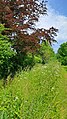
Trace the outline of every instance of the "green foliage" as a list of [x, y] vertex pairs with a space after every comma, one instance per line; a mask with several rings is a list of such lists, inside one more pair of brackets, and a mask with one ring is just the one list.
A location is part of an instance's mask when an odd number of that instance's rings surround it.
[[49, 42], [43, 42], [41, 45], [39, 52], [40, 55], [42, 59], [42, 63], [47, 63], [51, 58], [55, 56], [54, 52], [52, 48], [48, 43]]
[[9, 28], [5, 28], [3, 24], [0, 24], [0, 34], [5, 30], [9, 30]]
[[42, 60], [40, 55], [35, 55], [34, 58], [34, 62], [37, 63], [42, 63]]
[[11, 58], [15, 55], [15, 51], [13, 51], [13, 49], [11, 47], [11, 42], [10, 44], [9, 39], [6, 35], [2, 35], [2, 33], [5, 29], [3, 25], [1, 23], [0, 25], [0, 78], [6, 75], [7, 76], [11, 66]]
[[0, 89], [0, 118], [3, 119], [51, 119], [66, 119], [67, 109], [66, 101], [67, 97], [66, 92], [64, 95], [65, 89], [64, 91], [65, 87], [66, 87], [64, 82], [66, 81], [67, 83], [67, 80], [65, 80], [64, 75], [67, 72], [65, 72], [57, 61], [55, 61], [48, 64], [44, 65], [42, 65], [41, 64], [34, 66], [34, 68], [30, 71], [22, 71], [19, 75], [17, 74], [14, 78], [14, 79], [10, 85], [6, 85], [8, 86], [4, 89], [0, 84], [1, 91]]
[[[19, 53], [21, 54], [17, 55], [18, 61], [19, 66], [24, 70], [31, 69], [34, 65], [35, 63], [34, 58], [33, 58], [31, 53], [26, 54], [24, 53]], [[20, 62], [19, 60], [20, 58]]]
[[67, 65], [67, 42], [66, 42], [62, 44], [61, 43], [59, 50], [58, 48], [57, 57], [59, 61], [60, 61], [62, 65]]

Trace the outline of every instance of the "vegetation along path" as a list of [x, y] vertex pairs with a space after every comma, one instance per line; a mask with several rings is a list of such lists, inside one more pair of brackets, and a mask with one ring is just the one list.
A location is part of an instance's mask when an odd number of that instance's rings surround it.
[[40, 64], [38, 64], [31, 69], [33, 70], [27, 71], [23, 71], [15, 76], [14, 79], [11, 84], [8, 84], [5, 89], [2, 86], [2, 81], [0, 81], [0, 119], [67, 119], [67, 71], [56, 61], [52, 61], [49, 63], [44, 65]]

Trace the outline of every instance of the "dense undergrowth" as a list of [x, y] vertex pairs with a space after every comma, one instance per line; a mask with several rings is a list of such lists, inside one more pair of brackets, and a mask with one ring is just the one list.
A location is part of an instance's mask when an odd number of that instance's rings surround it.
[[38, 64], [31, 69], [33, 70], [23, 71], [20, 73], [15, 75], [14, 79], [10, 84], [9, 80], [9, 76], [8, 79], [8, 83], [6, 87], [4, 89], [2, 86], [2, 79], [0, 82], [0, 119], [67, 119], [67, 113], [66, 115], [67, 109], [67, 100], [66, 102], [67, 96], [67, 88], [66, 90], [67, 82], [67, 77], [65, 69], [56, 61], [52, 61], [47, 64], [43, 65], [42, 64]]

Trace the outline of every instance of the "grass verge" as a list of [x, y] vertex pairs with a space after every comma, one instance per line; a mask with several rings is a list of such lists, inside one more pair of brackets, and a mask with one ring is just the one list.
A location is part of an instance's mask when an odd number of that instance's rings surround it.
[[34, 68], [30, 71], [23, 72], [23, 70], [20, 74], [16, 74], [13, 81], [4, 88], [1, 86], [2, 84], [2, 80], [0, 83], [1, 83], [0, 85], [0, 119], [67, 119], [67, 113], [66, 115], [67, 109], [67, 75], [65, 69], [61, 67], [61, 66], [57, 61], [51, 62], [45, 65], [38, 65], [34, 66]]

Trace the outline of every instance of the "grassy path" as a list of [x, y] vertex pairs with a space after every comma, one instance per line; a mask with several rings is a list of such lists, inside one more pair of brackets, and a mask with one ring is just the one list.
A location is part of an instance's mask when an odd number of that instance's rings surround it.
[[[67, 119], [67, 73], [63, 67], [57, 62], [53, 62], [45, 65], [37, 65], [30, 71], [23, 72], [23, 71], [18, 75], [15, 76], [13, 82], [5, 88], [6, 89], [0, 87], [0, 119]], [[1, 87], [1, 83], [0, 85]]]
[[62, 73], [63, 77], [61, 78], [64, 80], [61, 81], [60, 88], [60, 96], [59, 94], [60, 98], [60, 100], [61, 104], [60, 102], [61, 106], [61, 110], [60, 108], [61, 114], [61, 119], [67, 119], [67, 72], [63, 71]]

